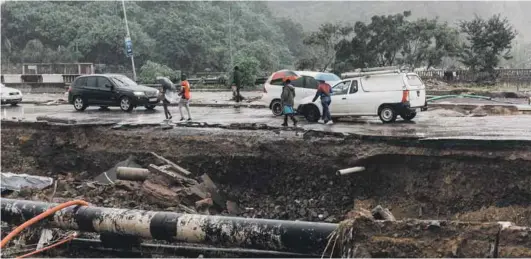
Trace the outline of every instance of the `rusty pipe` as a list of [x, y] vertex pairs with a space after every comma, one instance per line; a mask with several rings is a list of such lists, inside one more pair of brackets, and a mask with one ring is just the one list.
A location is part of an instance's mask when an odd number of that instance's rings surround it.
[[[177, 213], [97, 207], [87, 206], [89, 207], [69, 207], [57, 212], [43, 222], [47, 226], [87, 232], [106, 233], [135, 236], [142, 238], [219, 246], [224, 247], [239, 247], [249, 249], [256, 249], [311, 254], [318, 254], [323, 252], [328, 241], [328, 236], [337, 228], [337, 224], [263, 219], [186, 214]], [[1, 206], [1, 220], [12, 223], [19, 223], [37, 215], [58, 204], [33, 201], [9, 199], [2, 199]]]

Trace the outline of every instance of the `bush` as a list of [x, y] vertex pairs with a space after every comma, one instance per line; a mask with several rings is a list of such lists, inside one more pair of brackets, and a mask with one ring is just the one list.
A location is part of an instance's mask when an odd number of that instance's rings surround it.
[[140, 69], [139, 79], [141, 83], [157, 83], [156, 78], [158, 76], [164, 76], [169, 78], [173, 80], [177, 75], [177, 72], [173, 70], [167, 66], [156, 63], [151, 61], [147, 61]]
[[235, 63], [239, 68], [241, 72], [242, 78], [242, 86], [255, 86], [256, 76], [259, 72], [260, 63], [255, 57], [249, 56], [238, 56], [240, 57], [236, 57]]

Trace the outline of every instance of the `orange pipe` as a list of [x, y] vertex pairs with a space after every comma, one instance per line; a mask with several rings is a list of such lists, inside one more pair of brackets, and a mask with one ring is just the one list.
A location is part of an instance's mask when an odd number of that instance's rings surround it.
[[86, 202], [82, 200], [73, 200], [75, 201], [71, 201], [60, 204], [55, 207], [51, 208], [29, 220], [25, 222], [19, 226], [9, 233], [6, 237], [2, 239], [0, 244], [0, 248], [4, 248], [4, 247], [8, 242], [22, 231], [28, 227], [29, 227], [39, 221], [53, 214], [58, 211], [71, 206], [76, 205], [84, 206], [88, 206], [90, 205]]
[[53, 244], [34, 251], [17, 257], [15, 258], [23, 258], [31, 256], [45, 251], [60, 245], [70, 241], [77, 237], [77, 233], [74, 233], [72, 234], [66, 238]]

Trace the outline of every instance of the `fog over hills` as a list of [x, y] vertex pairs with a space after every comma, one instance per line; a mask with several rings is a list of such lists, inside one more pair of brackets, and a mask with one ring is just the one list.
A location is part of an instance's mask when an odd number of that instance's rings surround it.
[[399, 13], [405, 10], [411, 10], [413, 19], [422, 17], [431, 18], [439, 17], [440, 20], [445, 21], [451, 24], [455, 24], [461, 20], [469, 20], [473, 18], [475, 14], [486, 18], [499, 13], [503, 16], [507, 17], [519, 34], [516, 40], [528, 42], [531, 41], [531, 1], [485, 1], [481, 2], [477, 1], [388, 1], [384, 2], [362, 1], [338, 1], [334, 2], [326, 1], [278, 1], [267, 3], [274, 14], [281, 17], [290, 17], [293, 21], [301, 23], [306, 31], [316, 30], [321, 23], [329, 21], [334, 22], [354, 23], [357, 21], [370, 21], [370, 18], [375, 15], [385, 15]]

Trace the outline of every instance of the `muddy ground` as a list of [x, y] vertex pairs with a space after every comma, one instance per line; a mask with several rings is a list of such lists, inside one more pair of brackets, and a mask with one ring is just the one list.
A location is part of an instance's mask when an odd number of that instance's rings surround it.
[[[174, 161], [197, 176], [207, 172], [229, 199], [238, 203], [242, 210], [239, 216], [297, 220], [340, 222], [354, 208], [372, 208], [378, 204], [389, 208], [396, 218], [455, 219], [470, 221], [510, 221], [522, 226], [531, 226], [531, 144], [526, 141], [423, 140], [412, 138], [369, 137], [313, 132], [272, 131], [197, 129], [178, 128], [166, 132], [156, 127], [112, 130], [110, 126], [60, 126], [41, 123], [2, 123], [1, 159], [3, 172], [25, 173], [50, 176], [61, 180], [52, 198], [53, 188], [37, 192], [25, 191], [12, 193], [9, 197], [60, 202], [67, 199], [79, 198], [100, 206], [156, 210], [179, 211], [176, 207], [163, 207], [146, 203], [141, 192], [118, 186], [103, 186], [89, 181], [132, 154], [138, 163], [145, 166], [156, 161], [147, 153], [154, 151]], [[343, 176], [335, 175], [336, 170], [359, 165], [367, 167], [364, 172]]]

